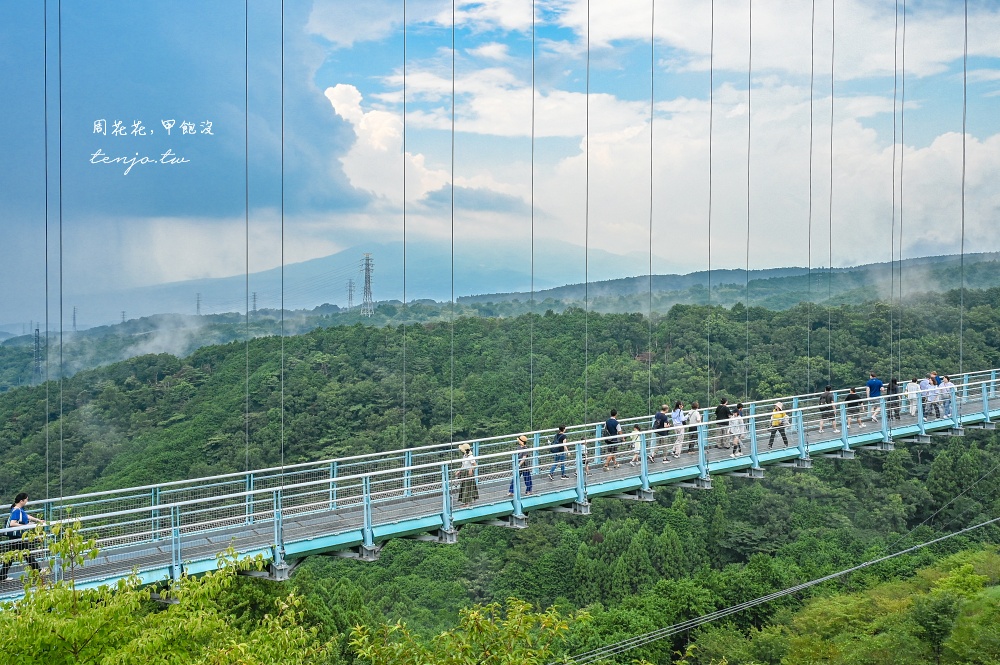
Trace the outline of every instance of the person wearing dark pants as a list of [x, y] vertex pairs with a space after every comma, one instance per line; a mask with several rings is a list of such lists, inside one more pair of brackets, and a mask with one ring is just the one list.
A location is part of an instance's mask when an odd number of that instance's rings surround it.
[[[530, 461], [531, 451], [526, 445], [528, 440], [525, 435], [520, 435], [517, 440], [518, 446], [517, 461], [517, 465], [519, 473], [524, 480], [526, 491], [526, 495], [532, 495], [532, 481]], [[508, 496], [513, 496], [514, 490], [514, 483], [518, 481], [516, 475], [512, 480], [509, 487]]]
[[773, 447], [776, 434], [780, 434], [785, 446], [788, 447], [789, 443], [785, 431], [787, 421], [787, 417], [783, 410], [783, 404], [778, 401], [775, 405], [771, 415], [770, 428], [770, 433], [768, 447], [769, 449]]
[[[15, 498], [10, 508], [11, 512], [4, 524], [4, 528], [8, 531], [1, 536], [6, 540], [0, 541], [0, 552], [5, 553], [15, 551], [27, 551], [27, 565], [36, 570], [40, 570], [40, 566], [31, 552], [31, 542], [24, 537], [30, 529], [30, 523], [45, 524], [44, 520], [28, 515], [25, 508], [28, 502], [28, 494], [21, 491]], [[7, 580], [8, 574], [13, 562], [4, 560], [0, 569], [0, 582]]]

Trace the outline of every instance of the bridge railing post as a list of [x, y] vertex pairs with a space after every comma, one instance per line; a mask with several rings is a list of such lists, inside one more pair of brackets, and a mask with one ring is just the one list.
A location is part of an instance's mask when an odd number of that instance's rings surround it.
[[337, 481], [338, 475], [338, 462], [335, 460], [330, 463], [329, 474], [330, 483], [329, 490], [329, 506], [330, 510], [336, 509], [337, 501], [337, 495], [338, 485]]
[[362, 488], [363, 510], [363, 528], [362, 533], [364, 546], [367, 548], [374, 548], [372, 509], [371, 482], [369, 474], [363, 477]]
[[[797, 431], [798, 448], [801, 460], [809, 458], [807, 447], [807, 442], [804, 424], [804, 418], [802, 410], [797, 408], [797, 406], [793, 406], [793, 415], [789, 420], [794, 423]], [[797, 400], [793, 400], [793, 404], [797, 404]]]
[[983, 383], [980, 386], [982, 410], [983, 417], [985, 422], [990, 422], [990, 414], [988, 392], [987, 384]]
[[889, 422], [887, 408], [887, 401], [885, 396], [879, 396], [880, 414], [880, 425], [883, 438], [883, 442], [887, 443], [891, 442]]
[[750, 403], [748, 416], [749, 422], [750, 452], [753, 468], [759, 468], [758, 447], [757, 421], [756, 414], [756, 403]]
[[533, 436], [532, 468], [532, 472], [538, 476], [539, 470], [540, 444], [540, 432], [535, 432]]
[[[480, 441], [472, 441], [472, 453], [474, 458], [478, 459], [479, 455], [480, 445]], [[473, 471], [473, 475], [476, 480], [477, 486], [478, 484], [479, 468], [477, 463]]]
[[989, 395], [989, 399], [995, 398], [996, 394], [996, 383], [997, 373], [995, 369], [990, 372]]
[[159, 523], [160, 511], [156, 508], [159, 504], [159, 487], [152, 487], [150, 495], [150, 504], [152, 508], [150, 512], [151, 517], [150, 522], [151, 540], [156, 541], [160, 540], [160, 535], [161, 527]]
[[848, 427], [849, 423], [847, 417], [847, 405], [846, 401], [841, 401], [834, 404], [837, 409], [837, 417], [840, 422], [840, 428], [842, 447], [846, 449], [848, 446], [849, 432]]
[[698, 434], [697, 438], [698, 444], [698, 461], [699, 473], [701, 478], [710, 478], [709, 470], [706, 453], [707, 439], [707, 423], [700, 423], [698, 426]]
[[960, 413], [960, 403], [958, 397], [957, 387], [951, 387], [947, 396], [950, 404], [950, 410], [954, 428], [959, 430], [962, 426], [962, 423]]
[[644, 492], [650, 490], [649, 480], [648, 457], [647, 451], [648, 451], [647, 432], [640, 432], [640, 453], [641, 457], [640, 466], [640, 471], [641, 487]]
[[254, 489], [255, 482], [253, 473], [247, 473], [245, 477], [245, 491], [248, 493], [245, 498], [245, 524], [251, 524], [254, 520], [254, 501], [255, 497], [252, 493]]
[[804, 423], [801, 417], [801, 413], [799, 410], [799, 396], [792, 396], [792, 413], [798, 413], [799, 417], [793, 417], [789, 419], [791, 422], [791, 432], [800, 432], [800, 440], [804, 438]]
[[412, 472], [411, 468], [413, 465], [412, 450], [406, 450], [404, 454], [404, 466], [405, 466], [403, 482], [403, 492], [404, 496], [411, 496], [412, 478]]
[[515, 452], [512, 456], [512, 479], [508, 494], [512, 496], [512, 501], [515, 517], [524, 517], [521, 501], [521, 492], [520, 488], [521, 480], [521, 470], [519, 467], [519, 454]]
[[926, 435], [925, 420], [925, 399], [924, 391], [921, 390], [916, 393], [917, 397], [917, 420], [918, 430], [920, 435]]
[[584, 449], [586, 441], [578, 443], [575, 447], [576, 484], [577, 498], [577, 503], [583, 505], [587, 504], [586, 477], [587, 470], [584, 461]]
[[450, 486], [449, 467], [447, 463], [441, 464], [442, 490], [442, 529], [448, 533], [453, 530], [453, 510]]
[[282, 504], [283, 500], [282, 491], [280, 487], [272, 491], [272, 496], [273, 518], [273, 536], [274, 546], [272, 558], [272, 564], [279, 565], [283, 560], [283, 508]]
[[181, 525], [180, 506], [172, 506], [170, 515], [171, 529], [171, 578], [175, 581], [180, 579], [182, 575], [182, 561]]
[[962, 382], [962, 403], [967, 403], [969, 400], [969, 383], [970, 377], [967, 372], [963, 377]]
[[601, 452], [602, 444], [601, 438], [602, 430], [602, 425], [598, 424], [595, 428], [595, 434], [594, 459], [597, 464], [601, 464], [602, 462]]

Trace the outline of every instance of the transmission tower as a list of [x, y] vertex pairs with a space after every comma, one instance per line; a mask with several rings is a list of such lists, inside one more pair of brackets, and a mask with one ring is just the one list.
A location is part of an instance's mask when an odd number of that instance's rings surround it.
[[126, 321], [126, 311], [122, 310], [121, 313], [121, 322], [123, 325]]
[[200, 317], [201, 311], [201, 293], [196, 293], [196, 315]]
[[34, 331], [34, 380], [35, 384], [41, 383], [42, 377], [42, 360], [40, 336], [40, 330], [36, 327]]
[[370, 253], [365, 253], [362, 262], [362, 267], [364, 275], [363, 298], [360, 312], [362, 316], [370, 317], [374, 315], [374, 307], [372, 293], [372, 286], [373, 260]]
[[252, 310], [253, 314], [257, 314], [257, 292], [253, 292], [252, 295]]
[[75, 306], [73, 307], [72, 320], [72, 326], [73, 332], [77, 332], [77, 307]]
[[354, 280], [350, 279], [347, 283], [347, 309], [349, 313], [353, 308], [354, 297], [355, 289], [356, 285]]

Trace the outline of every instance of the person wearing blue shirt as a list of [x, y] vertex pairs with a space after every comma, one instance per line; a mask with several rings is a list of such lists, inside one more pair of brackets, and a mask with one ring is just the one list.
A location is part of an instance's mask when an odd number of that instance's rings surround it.
[[669, 412], [669, 405], [663, 404], [660, 411], [654, 415], [653, 431], [655, 438], [655, 442], [650, 448], [648, 452], [648, 457], [650, 462], [654, 461], [658, 449], [662, 447], [664, 456], [663, 463], [668, 463], [669, 454], [666, 445], [667, 429], [671, 421], [671, 416]]
[[881, 409], [881, 404], [880, 399], [883, 387], [883, 382], [879, 379], [874, 371], [871, 371], [869, 380], [866, 382], [867, 396], [871, 401], [869, 401], [869, 411], [871, 416], [871, 420], [877, 422]]
[[[29, 515], [24, 508], [28, 502], [28, 495], [24, 491], [16, 495], [11, 507], [11, 512], [4, 524], [3, 545], [0, 551], [7, 552], [19, 550], [28, 552], [26, 564], [35, 570], [40, 570], [40, 566], [31, 552], [31, 542], [24, 537], [31, 527], [31, 523], [45, 524], [44, 520]], [[0, 567], [0, 582], [6, 581], [12, 562], [5, 559]]]

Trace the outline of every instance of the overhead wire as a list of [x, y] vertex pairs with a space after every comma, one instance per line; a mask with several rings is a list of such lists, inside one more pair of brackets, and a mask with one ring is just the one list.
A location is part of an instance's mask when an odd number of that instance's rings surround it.
[[752, 0], [748, 0], [748, 60], [747, 81], [748, 85], [747, 96], [747, 152], [746, 175], [746, 238], [745, 261], [745, 306], [746, 328], [746, 344], [744, 364], [744, 400], [749, 401], [750, 342], [750, 249], [751, 227], [751, 150], [752, 106], [751, 102], [752, 90]]
[[535, 0], [531, 0], [531, 128], [530, 151], [530, 289], [529, 312], [529, 430], [534, 430], [534, 330], [535, 296], [535, 240], [534, 235], [535, 219], [535, 128], [536, 114], [535, 101], [536, 92], [535, 67], [536, 15]]
[[456, 92], [456, 0], [452, 0], [451, 5], [451, 92], [450, 161], [450, 230], [451, 234], [450, 261], [451, 294], [450, 311], [450, 380], [449, 403], [449, 424], [450, 442], [454, 442], [454, 391], [455, 369], [455, 219], [455, 116]]
[[48, 2], [42, 2], [43, 31], [43, 153], [44, 175], [44, 223], [45, 303], [45, 420], [45, 472], [46, 498], [51, 497], [50, 474], [50, 420], [48, 416], [51, 408], [49, 374], [50, 364], [49, 343], [50, 317], [49, 284], [49, 181], [50, 177], [49, 164], [49, 114], [48, 91], [48, 52], [49, 48], [48, 31]]
[[891, 208], [890, 265], [889, 330], [889, 359], [890, 375], [900, 378], [902, 368], [897, 368], [893, 372], [894, 352], [894, 307], [896, 266], [895, 262], [896, 258], [896, 196], [897, 120], [897, 96], [899, 9], [899, 0], [895, 0], [894, 23], [894, 66], [893, 97], [893, 126], [891, 178]]
[[284, 468], [285, 464], [285, 315], [285, 206], [285, 25], [285, 0], [281, 0], [281, 19], [280, 23], [281, 37], [280, 86], [280, 114], [281, 136], [280, 171], [280, 217], [281, 221], [280, 236], [280, 251], [281, 301], [279, 331], [280, 345], [280, 430], [279, 440], [280, 444], [281, 485], [284, 486], [285, 476]]
[[65, 440], [64, 415], [64, 377], [65, 373], [64, 340], [64, 244], [63, 239], [64, 217], [63, 192], [63, 160], [64, 156], [63, 133], [63, 78], [62, 55], [63, 46], [62, 33], [62, 0], [58, 0], [57, 8], [58, 16], [58, 119], [59, 125], [58, 138], [58, 166], [59, 200], [58, 208], [59, 222], [58, 252], [59, 258], [59, 412], [59, 497], [64, 496], [64, 444]]
[[813, 211], [813, 177], [814, 155], [814, 92], [815, 70], [815, 26], [816, 0], [811, 0], [810, 82], [809, 105], [809, 135], [808, 194], [807, 269], [807, 295], [806, 316], [807, 320], [806, 331], [807, 352], [806, 357], [807, 383], [807, 393], [813, 392], [814, 388], [811, 377], [811, 346], [812, 314], [812, 253]]
[[963, 45], [963, 93], [962, 116], [962, 158], [961, 181], [961, 229], [960, 252], [960, 270], [961, 284], [960, 288], [959, 345], [959, 374], [964, 373], [964, 307], [966, 283], [964, 254], [966, 215], [966, 182], [967, 160], [967, 96], [968, 64], [968, 0], [964, 0]]
[[244, 100], [244, 161], [245, 247], [245, 303], [245, 370], [244, 393], [244, 431], [245, 453], [245, 471], [250, 472], [249, 452], [250, 390], [250, 265], [249, 257], [250, 249], [249, 208], [249, 0], [244, 0], [244, 57], [245, 61]]
[[1000, 516], [911, 547], [870, 560], [849, 568], [748, 601], [727, 607], [698, 617], [608, 645], [573, 657], [571, 662], [581, 665], [597, 662], [638, 648], [762, 604], [803, 591], [807, 589], [884, 562], [905, 554], [910, 553], [993, 524], [1000, 521]]
[[591, 24], [590, 0], [587, 1], [586, 66], [585, 124], [585, 248], [584, 256], [585, 260], [585, 314], [584, 318], [585, 328], [584, 400], [584, 421], [589, 423], [589, 316], [590, 312], [589, 289], [589, 238], [590, 184], [590, 39]]
[[707, 277], [707, 302], [708, 310], [706, 318], [706, 337], [707, 341], [706, 350], [707, 365], [706, 376], [706, 403], [711, 404], [712, 386], [711, 353], [712, 293], [712, 223], [713, 179], [714, 97], [714, 36], [715, 0], [710, 1], [710, 26], [709, 117], [708, 166], [708, 194], [707, 257], [708, 264]]
[[403, 321], [400, 327], [401, 331], [401, 362], [402, 442], [405, 449], [407, 440], [407, 360], [406, 333], [408, 313], [407, 294], [407, 194], [406, 166], [407, 150], [407, 0], [402, 0], [403, 17], [402, 24], [403, 57], [402, 96], [402, 239], [402, 301]]
[[652, 306], [653, 244], [654, 186], [654, 124], [655, 102], [655, 0], [651, 0], [650, 29], [650, 124], [649, 153], [650, 157], [649, 166], [649, 209], [648, 242], [648, 292], [647, 315], [648, 336], [647, 341], [647, 381], [648, 385], [647, 412], [651, 414], [654, 410], [652, 398], [653, 319]]
[[827, 269], [828, 277], [827, 281], [828, 291], [827, 305], [828, 321], [827, 329], [828, 335], [828, 384], [833, 385], [832, 370], [832, 297], [833, 261], [832, 257], [833, 237], [833, 193], [834, 173], [833, 169], [834, 127], [835, 72], [836, 0], [831, 0], [831, 30], [830, 105], [829, 158], [828, 220], [828, 264]]

